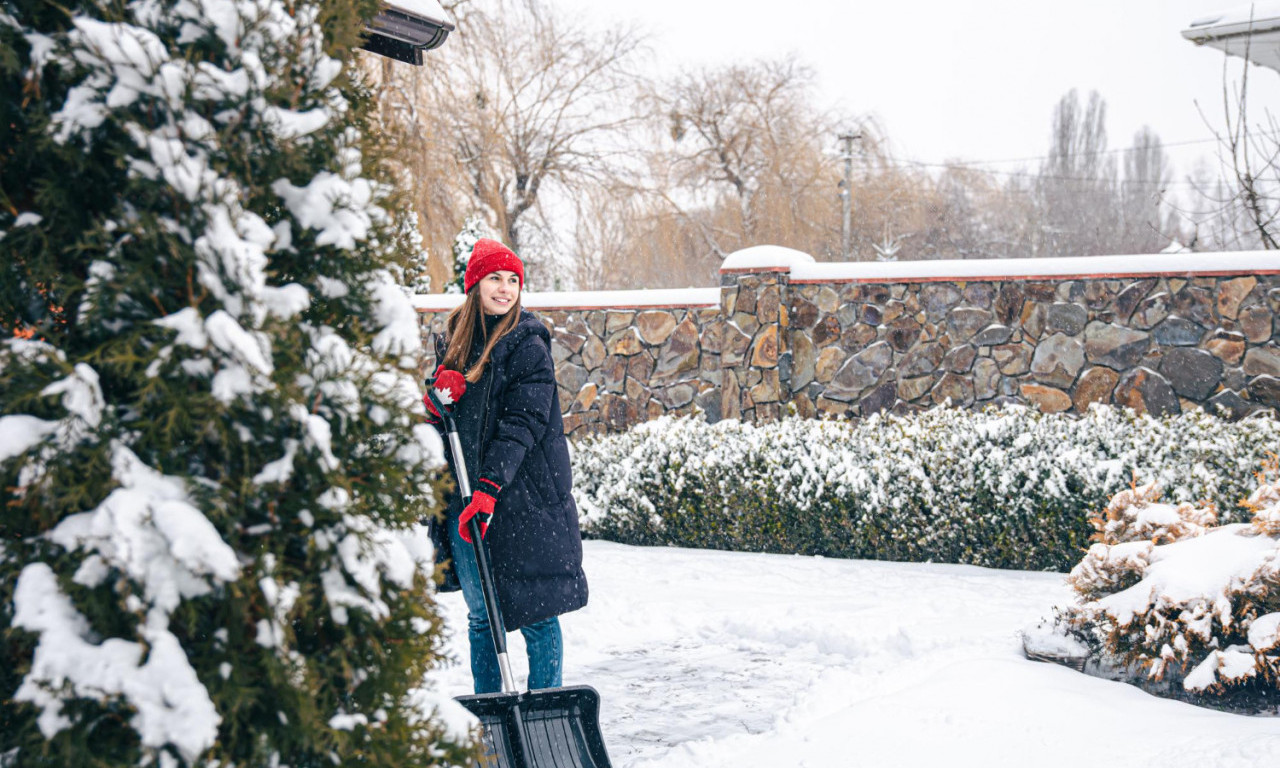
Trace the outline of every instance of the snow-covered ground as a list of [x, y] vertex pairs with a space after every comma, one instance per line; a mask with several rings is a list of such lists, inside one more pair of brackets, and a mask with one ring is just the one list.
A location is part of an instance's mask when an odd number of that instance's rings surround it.
[[[562, 618], [566, 645], [566, 684], [591, 683], [602, 693], [602, 727], [616, 768], [886, 767], [937, 766], [1128, 766], [1251, 768], [1280, 761], [1280, 718], [1229, 715], [1153, 697], [1130, 686], [1086, 676], [1062, 667], [1024, 660], [1018, 632], [1069, 598], [1060, 574], [999, 571], [966, 566], [907, 564], [657, 548], [637, 548], [589, 540], [584, 547], [592, 600], [586, 609]], [[442, 597], [454, 658], [465, 659], [465, 607], [457, 593]], [[439, 673], [447, 691], [470, 692], [470, 674], [461, 662]], [[512, 636], [513, 662], [523, 676], [524, 652], [518, 634]]]

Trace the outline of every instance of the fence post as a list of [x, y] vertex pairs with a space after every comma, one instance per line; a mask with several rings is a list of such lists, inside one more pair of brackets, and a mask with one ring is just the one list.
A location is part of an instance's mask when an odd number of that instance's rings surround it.
[[813, 258], [801, 252], [776, 246], [758, 246], [735, 252], [726, 258], [720, 269], [722, 328], [720, 343], [722, 374], [721, 397], [721, 417], [761, 423], [773, 421], [786, 414], [790, 400], [791, 354], [787, 332], [790, 271], [794, 263], [813, 263]]

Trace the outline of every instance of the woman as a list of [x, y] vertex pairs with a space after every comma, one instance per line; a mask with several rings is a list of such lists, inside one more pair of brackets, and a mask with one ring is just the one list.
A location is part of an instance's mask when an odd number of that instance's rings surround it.
[[[448, 316], [445, 339], [435, 338], [438, 367], [435, 386], [438, 392], [447, 381], [454, 405], [450, 406], [458, 429], [464, 457], [449, 456], [452, 465], [464, 459], [474, 494], [465, 510], [456, 495], [449, 504], [444, 531], [435, 530], [437, 560], [444, 568], [451, 564], [468, 608], [471, 666], [476, 693], [499, 692], [502, 684], [467, 524], [478, 517], [483, 538], [488, 547], [506, 632], [521, 629], [529, 654], [529, 689], [561, 687], [562, 639], [558, 616], [587, 604], [587, 585], [581, 565], [581, 540], [576, 509], [571, 494], [571, 473], [547, 330], [532, 314], [520, 308], [525, 266], [512, 251], [493, 239], [480, 239], [474, 246], [464, 277], [465, 302]], [[428, 400], [429, 415], [437, 416]]]

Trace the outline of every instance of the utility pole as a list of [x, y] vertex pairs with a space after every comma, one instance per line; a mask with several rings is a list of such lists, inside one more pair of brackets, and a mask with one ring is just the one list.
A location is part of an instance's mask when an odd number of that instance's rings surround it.
[[845, 260], [849, 259], [851, 255], [852, 174], [853, 152], [853, 142], [862, 138], [861, 133], [845, 132], [837, 137], [841, 143], [841, 157], [844, 161], [844, 178], [839, 184], [842, 207], [842, 253]]

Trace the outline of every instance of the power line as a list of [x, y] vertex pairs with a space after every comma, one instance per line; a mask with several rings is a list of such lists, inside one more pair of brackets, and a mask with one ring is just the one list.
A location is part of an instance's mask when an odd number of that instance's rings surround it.
[[[989, 169], [968, 167], [958, 163], [928, 163], [911, 159], [897, 158], [890, 156], [886, 156], [896, 168], [904, 168], [908, 166], [925, 168], [954, 169], [960, 168], [964, 170], [990, 175], [1046, 180], [1081, 182], [1097, 182], [1103, 179], [1085, 177], [1073, 177], [1046, 175], [1037, 172], [1019, 171], [1004, 171]], [[1119, 181], [1121, 185], [1134, 185], [1156, 187], [1187, 186], [1196, 186], [1197, 182], [1188, 180], [1163, 182], [1152, 180], [1144, 181]]]
[[[1049, 155], [991, 160], [958, 160], [936, 165], [955, 166], [986, 165], [1041, 161], [1050, 159]], [[1116, 154], [1145, 149], [1147, 148], [1131, 146], [1121, 148], [1083, 152], [1068, 153], [1065, 157], [1089, 157]], [[1214, 137], [1174, 142], [1158, 142], [1152, 146], [1160, 149], [1219, 142], [1219, 138]], [[1262, 132], [1261, 135], [1276, 136], [1274, 132]]]
[[[890, 155], [886, 157], [900, 168], [906, 166], [942, 169], [962, 169], [990, 175], [1048, 180], [1086, 182], [1099, 181], [1093, 178], [1044, 175], [1037, 172], [1019, 171], [1008, 171], [980, 168], [974, 166], [1043, 161], [1051, 159], [1049, 155], [1034, 156], [996, 160], [959, 160], [941, 163], [934, 163], [906, 158], [897, 158]], [[1116, 149], [1069, 153], [1063, 158], [1081, 158], [1117, 154], [1144, 150], [1148, 148], [1130, 146]], [[1165, 182], [1153, 181], [1122, 181], [1121, 184], [1155, 187], [1194, 187], [1200, 184], [1190, 180]], [[1160, 141], [1152, 146], [1161, 149], [1222, 142], [1218, 137], [1213, 137], [1165, 143]], [[1270, 131], [1257, 131], [1254, 136], [1278, 137], [1280, 132]]]

